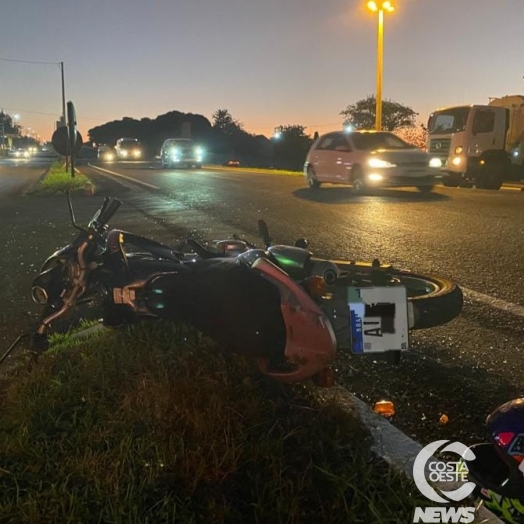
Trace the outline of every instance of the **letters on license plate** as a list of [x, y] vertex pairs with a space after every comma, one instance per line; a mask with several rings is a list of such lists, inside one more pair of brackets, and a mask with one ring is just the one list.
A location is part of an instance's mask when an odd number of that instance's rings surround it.
[[409, 349], [409, 338], [407, 292], [405, 286], [393, 287], [347, 288], [347, 302], [350, 310], [351, 340], [352, 352], [357, 354], [368, 353], [379, 353], [391, 350], [399, 350], [403, 351]]

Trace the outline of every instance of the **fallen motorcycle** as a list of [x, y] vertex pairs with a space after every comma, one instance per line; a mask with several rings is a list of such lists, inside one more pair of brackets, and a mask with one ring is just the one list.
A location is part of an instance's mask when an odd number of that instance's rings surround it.
[[[85, 229], [77, 225], [71, 200], [68, 204], [72, 223], [79, 232], [74, 241], [48, 258], [33, 283], [33, 300], [44, 307], [40, 324], [31, 338], [36, 351], [46, 350], [52, 324], [79, 305], [86, 304], [100, 309], [105, 326], [120, 326], [148, 318], [162, 318], [190, 324], [232, 350], [256, 359], [262, 372], [278, 380], [291, 382], [320, 377], [334, 360], [337, 349], [348, 349], [358, 354], [392, 352], [397, 355], [409, 348], [409, 330], [437, 326], [454, 319], [462, 309], [462, 293], [459, 287], [446, 279], [416, 274], [383, 264], [325, 260], [313, 257], [305, 239], [298, 240], [294, 246], [272, 245], [265, 222], [258, 221], [265, 247], [259, 248], [238, 237], [213, 242], [207, 247], [191, 239], [179, 249], [119, 229], [108, 230], [108, 223], [121, 205], [120, 201], [106, 198]], [[2, 362], [16, 345], [17, 340], [0, 360]]]
[[470, 460], [463, 459], [468, 468], [468, 477], [476, 486], [473, 496], [504, 521], [511, 524], [524, 524], [524, 397], [507, 402], [496, 409], [486, 420], [486, 427], [490, 438], [490, 442], [474, 445], [470, 447], [476, 459]]

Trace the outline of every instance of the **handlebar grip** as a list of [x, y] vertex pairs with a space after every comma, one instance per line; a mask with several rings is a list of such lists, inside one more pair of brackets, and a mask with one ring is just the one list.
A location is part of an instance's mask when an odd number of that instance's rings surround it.
[[122, 204], [122, 202], [116, 199], [109, 204], [103, 213], [99, 216], [98, 221], [101, 226], [105, 226], [114, 215]]

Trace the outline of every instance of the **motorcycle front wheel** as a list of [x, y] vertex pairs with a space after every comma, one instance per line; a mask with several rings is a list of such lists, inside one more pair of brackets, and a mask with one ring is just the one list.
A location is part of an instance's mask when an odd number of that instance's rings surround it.
[[405, 270], [397, 269], [389, 265], [380, 265], [362, 262], [334, 261], [341, 272], [340, 278], [348, 280], [356, 287], [366, 287], [382, 285], [390, 286], [405, 286], [407, 291], [408, 301], [412, 303], [414, 311], [414, 324], [410, 329], [424, 329], [442, 325], [454, 319], [461, 313], [463, 305], [463, 293], [459, 286], [446, 278], [430, 275], [424, 275]]

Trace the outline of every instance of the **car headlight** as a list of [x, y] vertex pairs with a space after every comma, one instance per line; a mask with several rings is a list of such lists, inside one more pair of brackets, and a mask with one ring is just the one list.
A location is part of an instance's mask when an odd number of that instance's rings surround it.
[[133, 155], [136, 157], [140, 157], [141, 153], [139, 149], [135, 149], [133, 152]]
[[462, 162], [463, 161], [462, 157], [454, 157], [452, 160], [452, 164], [455, 166], [459, 166]]
[[174, 157], [178, 157], [180, 154], [180, 150], [176, 148], [172, 148], [170, 151], [170, 155]]
[[114, 155], [111, 153], [107, 153], [106, 155], [106, 159], [108, 160], [112, 160], [114, 159]]
[[194, 151], [195, 151], [195, 154], [199, 156], [203, 156], [204, 152], [204, 151], [202, 147], [196, 147]]
[[439, 158], [432, 158], [429, 163], [429, 166], [433, 168], [441, 168], [442, 166], [442, 160]]
[[463, 147], [461, 146], [457, 146], [454, 151], [455, 156], [456, 155], [460, 155], [463, 151]]
[[383, 178], [382, 175], [374, 173], [373, 173], [368, 176], [368, 180], [372, 182], [379, 182], [384, 179]]
[[389, 168], [396, 167], [396, 165], [388, 161], [376, 158], [372, 158], [368, 160], [368, 165], [373, 168]]
[[128, 153], [126, 150], [123, 150], [122, 152], [122, 156], [125, 157], [127, 157]]

